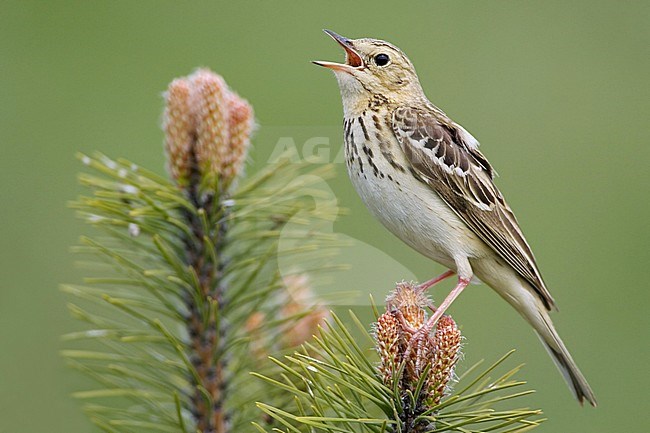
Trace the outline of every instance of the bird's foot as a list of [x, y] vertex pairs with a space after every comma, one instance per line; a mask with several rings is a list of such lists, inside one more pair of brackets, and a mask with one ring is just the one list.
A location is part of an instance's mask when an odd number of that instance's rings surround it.
[[432, 345], [432, 338], [431, 333], [433, 329], [432, 325], [428, 322], [412, 333], [404, 353], [406, 358], [411, 360], [415, 372], [418, 374], [425, 368], [429, 358]]

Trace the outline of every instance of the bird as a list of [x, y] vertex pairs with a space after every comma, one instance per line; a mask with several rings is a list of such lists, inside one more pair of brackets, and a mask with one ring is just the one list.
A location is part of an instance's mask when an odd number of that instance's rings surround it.
[[330, 69], [338, 81], [344, 113], [343, 130], [346, 166], [352, 184], [368, 209], [389, 231], [418, 252], [449, 269], [445, 273], [418, 286], [422, 291], [453, 275], [457, 275], [457, 284], [430, 317], [421, 332], [429, 333], [447, 309], [469, 283], [476, 278], [489, 286], [511, 305], [533, 328], [579, 402], [597, 406], [595, 395], [554, 327], [549, 312], [558, 308], [541, 275], [532, 251], [521, 230], [513, 212], [494, 182], [496, 173], [487, 159], [479, 150], [479, 142], [464, 128], [426, 98], [412, 62], [397, 46], [382, 40], [368, 38], [350, 39], [324, 29], [345, 51], [345, 62], [312, 61], [317, 65]]

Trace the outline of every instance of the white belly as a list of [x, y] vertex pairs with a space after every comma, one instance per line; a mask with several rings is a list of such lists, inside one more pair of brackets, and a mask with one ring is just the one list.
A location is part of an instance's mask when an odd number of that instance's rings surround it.
[[[349, 175], [357, 192], [371, 213], [389, 230], [407, 244], [422, 254], [450, 268], [455, 270], [454, 257], [478, 257], [484, 255], [485, 244], [476, 237], [459, 218], [440, 198], [435, 192], [426, 185], [415, 179], [408, 169], [407, 164], [396, 139], [390, 135], [392, 142], [384, 145], [384, 150], [388, 147], [398, 164], [406, 169], [402, 171], [396, 170], [382, 153], [376, 140], [372, 139], [372, 125], [363, 124], [371, 140], [367, 141], [363, 139], [364, 135], [357, 122], [352, 122], [350, 138], [356, 143], [356, 152], [351, 141], [346, 144], [346, 161]], [[372, 152], [363, 151], [363, 146], [368, 147]]]

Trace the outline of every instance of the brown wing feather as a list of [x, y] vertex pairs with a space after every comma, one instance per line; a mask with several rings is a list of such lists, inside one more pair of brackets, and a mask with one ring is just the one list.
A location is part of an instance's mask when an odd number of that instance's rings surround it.
[[542, 279], [532, 252], [521, 231], [514, 215], [492, 180], [494, 173], [488, 161], [477, 148], [478, 143], [468, 142], [467, 133], [448, 119], [433, 109], [429, 111], [407, 107], [400, 107], [393, 113], [393, 128], [405, 154], [413, 169], [413, 174], [420, 180], [429, 185], [478, 236], [526, 280], [532, 285], [547, 308], [556, 306]]

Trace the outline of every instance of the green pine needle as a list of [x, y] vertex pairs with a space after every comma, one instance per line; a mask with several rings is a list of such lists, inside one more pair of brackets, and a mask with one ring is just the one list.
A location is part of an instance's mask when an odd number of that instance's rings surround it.
[[[281, 254], [293, 257], [299, 266], [302, 252], [318, 250], [313, 242], [318, 242], [324, 258], [332, 252], [322, 245], [335, 246], [330, 235], [318, 235], [292, 251], [277, 251], [279, 236], [300, 237], [300, 232], [281, 232], [285, 223], [309, 210], [310, 219], [328, 222], [336, 216], [330, 213], [313, 211], [306, 196], [313, 195], [312, 181], [329, 175], [331, 168], [321, 168], [305, 177], [305, 166], [284, 162], [270, 166], [245, 182], [228, 197], [217, 197], [215, 206], [209, 209], [197, 208], [179, 188], [167, 179], [125, 160], [113, 160], [101, 154], [78, 156], [91, 172], [80, 175], [79, 181], [92, 192], [70, 204], [81, 218], [96, 229], [92, 236], [84, 237], [74, 251], [83, 256], [89, 274], [82, 284], [62, 286], [61, 290], [70, 297], [70, 313], [85, 324], [83, 328], [63, 336], [69, 348], [62, 352], [72, 367], [95, 380], [97, 388], [76, 392], [74, 396], [87, 402], [85, 409], [89, 417], [100, 429], [110, 432], [195, 432], [196, 395], [209, 407], [214, 404], [210, 392], [201, 386], [201, 374], [195, 367], [195, 354], [187, 329], [188, 321], [196, 313], [205, 326], [212, 317], [219, 332], [212, 357], [224, 361], [227, 398], [223, 401], [232, 431], [250, 428], [251, 422], [264, 423], [254, 401], [268, 395], [277, 405], [293, 398], [291, 393], [281, 394], [276, 384], [255, 380], [248, 373], [253, 369], [272, 374], [272, 364], [264, 357], [283, 348], [277, 346], [278, 339], [304, 312], [281, 318], [285, 287], [277, 269], [277, 256]], [[187, 242], [200, 245], [207, 263], [221, 263], [218, 278], [227, 289], [222, 299], [204, 297], [200, 275], [186, 260]], [[247, 330], [247, 321], [257, 312], [267, 319], [254, 339]], [[205, 235], [197, 237], [190, 221], [196, 221]], [[229, 230], [223, 235], [213, 235], [224, 223]], [[188, 300], [198, 307], [196, 312], [187, 311]], [[265, 356], [255, 355], [252, 348]]]
[[[293, 395], [300, 412], [258, 401], [258, 408], [272, 419], [280, 429], [256, 424], [258, 431], [309, 432], [391, 432], [408, 433], [400, 421], [407, 401], [401, 401], [399, 390], [386, 387], [378, 376], [374, 363], [366, 354], [375, 340], [351, 311], [350, 316], [357, 330], [354, 336], [339, 317], [333, 314], [330, 326], [320, 332], [312, 342], [305, 344], [302, 351], [273, 361], [284, 373], [281, 379], [261, 374], [253, 374], [269, 384]], [[544, 420], [540, 418], [541, 411], [529, 409], [505, 409], [504, 403], [532, 393], [532, 390], [518, 390], [526, 383], [512, 379], [522, 366], [511, 368], [493, 380], [490, 375], [503, 368], [513, 350], [478, 374], [479, 363], [469, 368], [456, 385], [457, 390], [420, 417], [430, 422], [428, 432], [456, 432], [473, 433], [490, 432], [511, 433], [528, 431]], [[367, 343], [362, 348], [360, 341]]]

